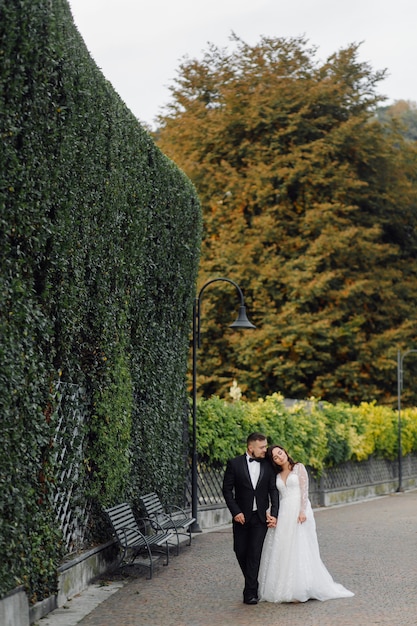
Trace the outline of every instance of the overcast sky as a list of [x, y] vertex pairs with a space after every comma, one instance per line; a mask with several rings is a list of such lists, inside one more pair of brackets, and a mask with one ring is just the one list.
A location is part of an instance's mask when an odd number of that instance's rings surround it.
[[75, 23], [96, 63], [124, 101], [138, 119], [154, 127], [154, 119], [171, 97], [168, 88], [175, 77], [181, 60], [185, 56], [201, 58], [209, 42], [221, 47], [229, 46], [229, 38], [232, 31], [248, 44], [256, 44], [262, 35], [273, 37], [291, 37], [304, 36], [318, 49], [317, 58], [322, 59], [350, 44], [362, 42], [359, 59], [370, 63], [374, 70], [387, 69], [389, 75], [380, 85], [380, 92], [388, 97], [388, 103], [401, 99], [417, 101], [417, 0], [153, 0], [69, 0]]

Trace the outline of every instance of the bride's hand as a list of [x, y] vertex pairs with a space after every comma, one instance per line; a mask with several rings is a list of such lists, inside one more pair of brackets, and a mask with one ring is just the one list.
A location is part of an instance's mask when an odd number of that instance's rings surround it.
[[298, 517], [297, 522], [302, 524], [303, 523], [305, 522], [307, 518], [305, 514], [301, 513], [300, 513]]

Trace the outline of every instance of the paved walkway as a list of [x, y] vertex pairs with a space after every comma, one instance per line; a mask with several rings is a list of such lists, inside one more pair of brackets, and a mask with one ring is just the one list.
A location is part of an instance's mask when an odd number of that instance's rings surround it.
[[168, 567], [158, 566], [152, 581], [146, 579], [146, 573], [134, 574], [121, 586], [120, 580], [107, 581], [108, 597], [78, 622], [71, 621], [68, 608], [68, 621], [54, 621], [54, 615], [40, 621], [39, 626], [69, 626], [75, 623], [85, 626], [247, 626], [366, 626], [378, 625], [417, 626], [417, 490], [392, 495], [350, 505], [316, 510], [315, 514], [322, 558], [334, 578], [355, 593], [355, 597], [324, 602], [312, 601], [301, 604], [278, 605], [266, 603], [250, 606], [242, 604], [242, 577], [232, 550], [232, 533], [229, 527], [195, 535], [191, 547], [183, 546], [178, 557], [173, 555]]

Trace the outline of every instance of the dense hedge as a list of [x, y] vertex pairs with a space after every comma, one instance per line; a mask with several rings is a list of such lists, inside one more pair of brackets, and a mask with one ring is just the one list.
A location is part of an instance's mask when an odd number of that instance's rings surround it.
[[[398, 412], [386, 406], [380, 406], [375, 403], [362, 403], [357, 406], [340, 403], [333, 405], [329, 403], [312, 400], [287, 406], [282, 395], [277, 393], [254, 402], [241, 401], [230, 403], [216, 397], [199, 400], [197, 409], [198, 449], [201, 458], [223, 465], [232, 456], [240, 454], [244, 451], [247, 437], [250, 432], [257, 431], [263, 432], [271, 443], [283, 445], [294, 459], [302, 462], [320, 473], [325, 467], [331, 467], [350, 460], [362, 461], [373, 455], [392, 460], [398, 456]], [[402, 454], [417, 453], [417, 408], [407, 408], [401, 411], [402, 435]]]
[[53, 507], [56, 414], [53, 407], [57, 380], [85, 388], [90, 408], [85, 459], [90, 495], [97, 505], [105, 505], [143, 489], [157, 489], [163, 497], [177, 498], [183, 488], [184, 460], [185, 380], [191, 312], [201, 236], [201, 213], [195, 190], [183, 173], [160, 152], [96, 67], [73, 23], [66, 0], [0, 0], [0, 113], [2, 129], [0, 211], [0, 431], [3, 453], [0, 460], [0, 595], [23, 582], [33, 602], [53, 592], [62, 549]]

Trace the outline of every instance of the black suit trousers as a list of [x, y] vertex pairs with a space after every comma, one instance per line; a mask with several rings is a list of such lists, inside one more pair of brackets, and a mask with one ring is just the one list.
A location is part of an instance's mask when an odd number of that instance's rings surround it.
[[263, 544], [267, 529], [266, 522], [261, 520], [256, 512], [252, 512], [251, 516], [247, 519], [243, 525], [233, 521], [234, 550], [245, 580], [244, 592], [244, 598], [257, 597], [258, 589], [258, 575]]

